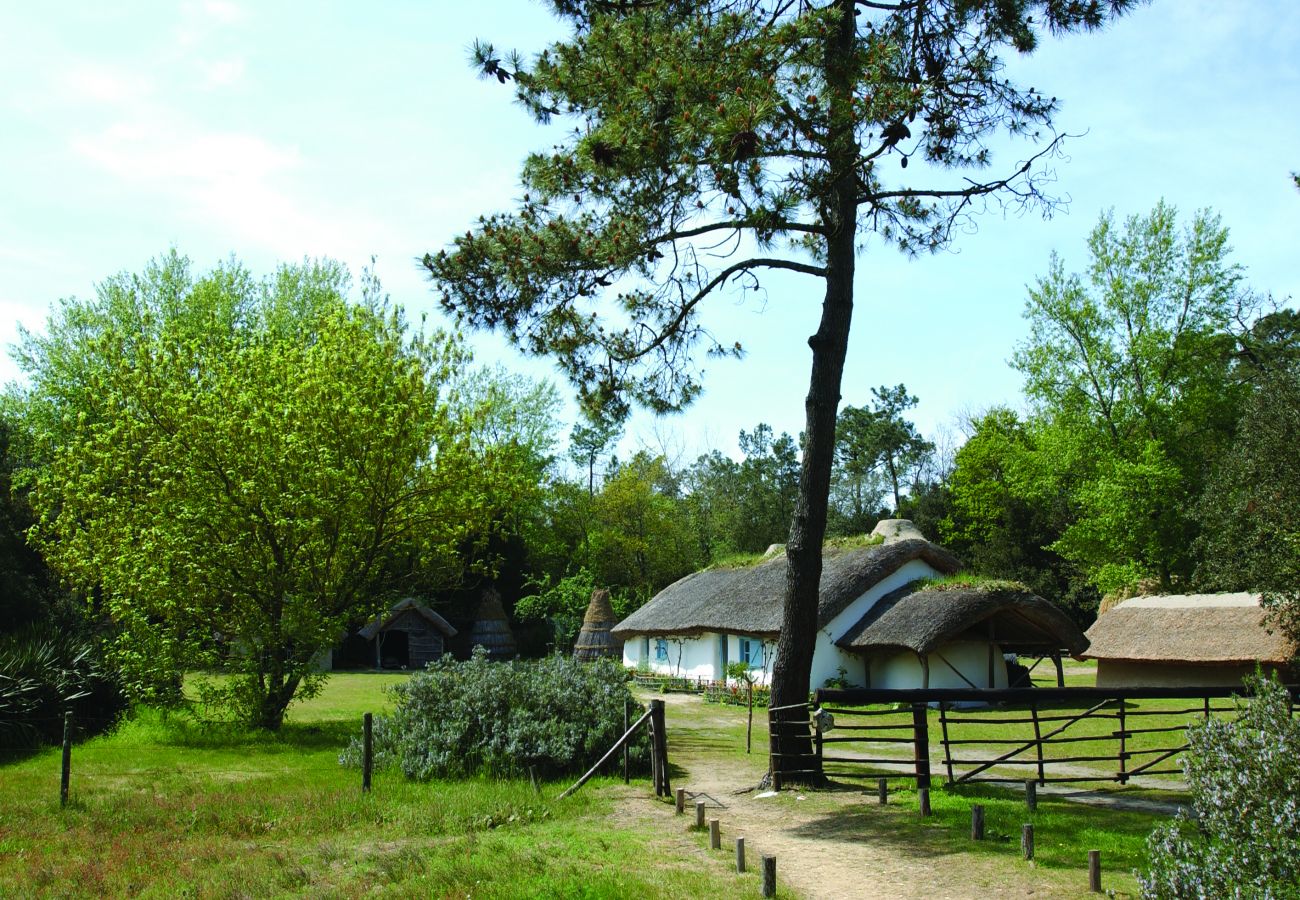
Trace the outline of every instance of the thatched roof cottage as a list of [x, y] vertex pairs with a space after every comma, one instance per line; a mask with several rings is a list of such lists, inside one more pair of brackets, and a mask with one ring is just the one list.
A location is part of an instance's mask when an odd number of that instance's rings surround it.
[[1142, 686], [1235, 686], [1260, 663], [1267, 670], [1285, 670], [1295, 658], [1297, 647], [1279, 632], [1269, 633], [1259, 595], [1248, 593], [1148, 596], [1127, 599], [1102, 614], [1086, 634], [1092, 643], [1084, 657], [1098, 660], [1097, 683], [1099, 687]]
[[[929, 580], [957, 572], [960, 562], [946, 550], [927, 541], [909, 521], [887, 520], [876, 527], [879, 544], [825, 548], [812, 675], [813, 687], [842, 675], [851, 684], [880, 687], [1006, 687], [1007, 673], [1002, 658], [1003, 644], [1078, 652], [1084, 639], [1064, 615], [1033, 594], [917, 590]], [[750, 567], [701, 571], [675, 582], [614, 628], [613, 636], [624, 641], [624, 664], [687, 677], [722, 680], [728, 662], [746, 661], [761, 681], [767, 682], [780, 625], [786, 578], [786, 558], [779, 554]]]

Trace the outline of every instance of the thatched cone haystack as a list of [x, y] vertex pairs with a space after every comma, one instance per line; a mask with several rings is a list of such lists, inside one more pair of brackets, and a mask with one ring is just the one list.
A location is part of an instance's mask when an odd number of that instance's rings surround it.
[[623, 642], [614, 640], [611, 630], [616, 621], [609, 598], [609, 591], [605, 589], [595, 589], [593, 593], [574, 647], [574, 658], [581, 661], [592, 661], [603, 657], [622, 658]]
[[511, 660], [517, 655], [517, 643], [510, 627], [499, 594], [494, 586], [488, 586], [484, 591], [469, 636], [470, 646], [482, 646], [488, 653], [489, 658], [493, 660]]

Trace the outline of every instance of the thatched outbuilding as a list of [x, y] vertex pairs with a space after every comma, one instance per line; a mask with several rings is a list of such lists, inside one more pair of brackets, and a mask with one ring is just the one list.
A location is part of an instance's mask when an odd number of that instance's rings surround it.
[[612, 636], [611, 631], [615, 624], [615, 616], [610, 602], [609, 591], [605, 589], [595, 589], [593, 593], [574, 647], [574, 657], [579, 660], [590, 661], [607, 657], [619, 659], [623, 652], [623, 644]]
[[1098, 687], [1145, 686], [1235, 686], [1259, 664], [1267, 671], [1279, 671], [1284, 677], [1295, 674], [1292, 666], [1298, 647], [1279, 632], [1270, 633], [1259, 595], [1248, 593], [1148, 596], [1127, 599], [1102, 614], [1086, 634], [1092, 643], [1083, 657], [1098, 660], [1097, 681]]
[[1006, 679], [1004, 652], [1022, 656], [1052, 657], [1058, 664], [1062, 654], [1077, 656], [1088, 648], [1088, 640], [1069, 617], [1056, 606], [1017, 584], [993, 582], [982, 584], [946, 584], [922, 587], [904, 586], [883, 597], [835, 643], [841, 648], [867, 657], [871, 685], [880, 688], [914, 686], [919, 671], [921, 688], [932, 686], [932, 677], [947, 683], [954, 674], [965, 687], [1004, 686]]
[[469, 634], [469, 643], [471, 647], [482, 646], [487, 652], [490, 659], [500, 661], [514, 659], [518, 653], [517, 644], [499, 594], [494, 585], [483, 588], [481, 599]]
[[387, 613], [374, 619], [345, 642], [342, 655], [349, 663], [382, 668], [419, 669], [446, 653], [446, 640], [456, 635], [458, 631], [440, 615], [415, 598], [405, 598], [393, 605]]

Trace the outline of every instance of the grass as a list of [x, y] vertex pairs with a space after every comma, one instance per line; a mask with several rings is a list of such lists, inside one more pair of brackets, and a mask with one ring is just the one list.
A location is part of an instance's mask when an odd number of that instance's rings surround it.
[[[333, 676], [322, 695], [294, 708], [279, 735], [199, 725], [185, 718], [145, 710], [110, 734], [74, 747], [71, 804], [58, 806], [59, 753], [55, 748], [0, 764], [0, 896], [319, 897], [389, 896], [486, 897], [758, 896], [756, 875], [736, 876], [720, 861], [709, 862], [679, 846], [667, 845], [648, 823], [610, 822], [624, 785], [604, 779], [562, 801], [555, 799], [563, 785], [544, 784], [539, 795], [527, 781], [470, 780], [411, 783], [394, 771], [376, 772], [372, 793], [362, 795], [358, 771], [339, 767], [336, 756], [366, 711], [383, 712], [386, 700], [379, 689], [405, 675], [358, 674]], [[632, 786], [644, 797], [648, 783]]]

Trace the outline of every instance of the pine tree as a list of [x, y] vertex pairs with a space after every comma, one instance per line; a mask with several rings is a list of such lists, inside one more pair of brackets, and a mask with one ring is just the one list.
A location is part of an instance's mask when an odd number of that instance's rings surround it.
[[[527, 62], [481, 42], [474, 51], [483, 76], [515, 85], [518, 99], [543, 123], [558, 117], [575, 126], [550, 152], [530, 154], [523, 166], [524, 195], [516, 212], [485, 216], [449, 249], [423, 257], [447, 310], [472, 326], [501, 329], [526, 353], [555, 355], [589, 408], [617, 418], [637, 403], [659, 412], [683, 407], [700, 392], [696, 354], [740, 356], [741, 341], [712, 334], [699, 321], [699, 306], [723, 287], [758, 288], [763, 273], [782, 269], [821, 280], [825, 290], [819, 328], [808, 340], [813, 352], [799, 498], [788, 540], [788, 588], [771, 701], [778, 706], [807, 700], [840, 387], [853, 308], [855, 259], [868, 232], [912, 255], [941, 248], [986, 205], [1048, 206], [1041, 162], [1057, 153], [1061, 139], [1051, 127], [1058, 100], [1005, 78], [999, 52], [1031, 52], [1040, 34], [1097, 29], [1130, 6], [1128, 0], [552, 0], [554, 11], [572, 25], [572, 34]], [[1002, 132], [1036, 141], [1030, 158], [995, 170], [989, 140]]]

